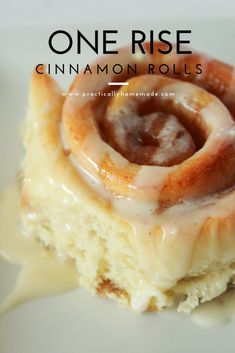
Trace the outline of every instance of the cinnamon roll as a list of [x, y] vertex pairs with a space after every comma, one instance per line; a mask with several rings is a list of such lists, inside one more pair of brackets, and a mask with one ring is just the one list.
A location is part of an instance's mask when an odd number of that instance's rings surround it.
[[[153, 54], [131, 54], [130, 48], [122, 48], [117, 55], [103, 56], [93, 65], [118, 62], [124, 65], [138, 63], [139, 71], [138, 76], [125, 72], [118, 76], [113, 73], [107, 74], [77, 76], [65, 97], [53, 79], [46, 74], [33, 74], [30, 88], [29, 109], [24, 140], [26, 154], [22, 165], [23, 177], [21, 192], [21, 214], [23, 229], [30, 235], [35, 235], [48, 247], [54, 248], [58, 253], [75, 260], [78, 273], [78, 283], [99, 294], [112, 298], [136, 311], [155, 310], [159, 311], [176, 303], [179, 311], [189, 312], [202, 302], [209, 301], [222, 293], [233, 283], [235, 274], [235, 100], [235, 74], [231, 66], [197, 53], [190, 55], [178, 56], [173, 52], [167, 55]], [[174, 74], [171, 70], [165, 75], [146, 75], [146, 65], [163, 63], [176, 63], [179, 70], [186, 64], [191, 65], [201, 62], [203, 70], [201, 75]], [[128, 84], [114, 87], [108, 84], [114, 81], [124, 82]]]

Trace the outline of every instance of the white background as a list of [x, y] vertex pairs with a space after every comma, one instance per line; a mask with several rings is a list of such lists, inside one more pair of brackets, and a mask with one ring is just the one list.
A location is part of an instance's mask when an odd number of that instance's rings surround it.
[[88, 24], [109, 22], [113, 24], [122, 22], [137, 22], [147, 20], [162, 20], [162, 18], [173, 20], [177, 20], [189, 18], [200, 19], [204, 18], [231, 17], [235, 14], [235, 1], [231, 0], [136, 0], [47, 0], [41, 0], [37, 1], [33, 0], [8, 1], [0, 0], [0, 27], [37, 26], [46, 25], [69, 24], [75, 24], [88, 23]]

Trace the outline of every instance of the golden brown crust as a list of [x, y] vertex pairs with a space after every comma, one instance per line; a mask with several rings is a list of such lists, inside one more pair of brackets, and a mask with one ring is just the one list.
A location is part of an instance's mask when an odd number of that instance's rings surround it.
[[128, 295], [126, 291], [117, 287], [111, 280], [107, 279], [103, 279], [102, 281], [97, 288], [97, 294], [102, 297], [106, 297], [110, 294], [112, 294], [116, 297], [118, 298], [123, 297], [127, 299], [128, 299]]

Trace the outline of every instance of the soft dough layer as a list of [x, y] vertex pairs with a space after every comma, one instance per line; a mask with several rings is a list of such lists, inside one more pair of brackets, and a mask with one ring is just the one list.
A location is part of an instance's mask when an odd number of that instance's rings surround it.
[[[69, 152], [62, 147], [60, 127], [63, 100], [63, 96], [54, 81], [45, 74], [41, 75], [34, 74], [30, 89], [30, 102], [24, 142], [26, 153], [22, 166], [23, 179], [21, 193], [21, 212], [23, 228], [29, 236], [35, 236], [41, 239], [45, 246], [55, 248], [58, 254], [74, 259], [78, 272], [78, 283], [94, 292], [113, 298], [137, 311], [152, 310], [159, 310], [177, 303], [180, 311], [189, 312], [201, 302], [208, 301], [224, 292], [233, 280], [235, 269], [235, 231], [234, 192], [230, 192], [222, 200], [218, 200], [210, 205], [202, 205], [194, 217], [194, 207], [189, 205], [187, 213], [183, 208], [171, 208], [157, 224], [146, 233], [146, 223], [136, 223], [124, 216], [125, 208], [121, 204], [115, 209], [103, 190], [98, 186], [100, 192], [96, 192], [97, 185], [87, 184], [82, 173], [78, 171], [69, 158]], [[179, 214], [184, 220], [180, 227], [175, 221]]]

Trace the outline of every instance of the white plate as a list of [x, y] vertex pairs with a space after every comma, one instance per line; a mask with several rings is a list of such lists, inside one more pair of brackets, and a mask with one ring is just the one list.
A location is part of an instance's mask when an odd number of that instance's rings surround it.
[[[112, 302], [107, 300], [102, 300], [81, 289], [62, 295], [34, 300], [25, 304], [0, 318], [0, 353], [72, 353], [76, 352], [87, 353], [166, 353], [170, 352], [191, 353], [212, 351], [213, 353], [230, 352], [234, 350], [234, 337], [235, 321], [223, 326], [207, 329], [197, 326], [189, 320], [176, 314], [146, 314], [138, 316], [122, 309]], [[52, 28], [31, 28], [33, 29], [6, 30], [1, 33], [0, 37], [1, 47], [0, 70], [0, 109], [1, 113], [0, 148], [0, 164], [1, 168], [0, 179], [0, 190], [13, 180], [22, 154], [18, 137], [19, 125], [25, 115], [27, 107], [27, 88], [31, 72], [35, 64], [40, 62], [77, 63], [84, 64], [94, 58], [88, 51], [81, 58], [73, 53], [68, 54], [61, 58], [51, 53], [47, 45], [48, 36], [52, 33]], [[192, 28], [192, 46], [211, 55], [235, 64], [235, 46], [231, 40], [235, 37], [234, 19], [215, 20], [210, 23], [206, 20], [187, 23], [181, 21], [181, 28]], [[14, 268], [0, 261], [0, 299], [4, 297], [13, 285], [16, 272]], [[139, 25], [145, 29], [174, 29], [180, 26], [174, 22], [163, 24], [159, 20], [157, 24]], [[130, 30], [130, 26], [122, 26], [119, 30], [120, 45], [127, 44], [129, 40], [127, 34]], [[59, 80], [64, 87], [70, 82], [71, 78], [59, 76]], [[87, 34], [91, 34], [92, 27], [78, 27]], [[75, 33], [76, 28], [66, 28]]]

